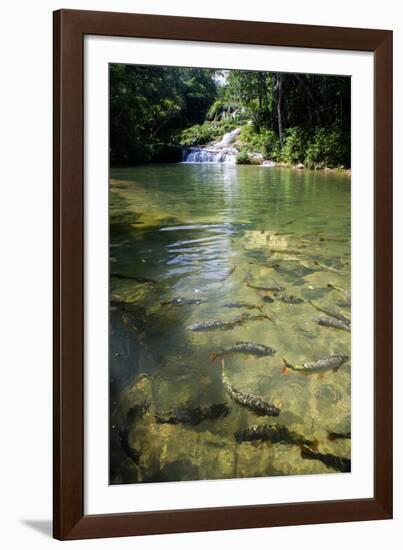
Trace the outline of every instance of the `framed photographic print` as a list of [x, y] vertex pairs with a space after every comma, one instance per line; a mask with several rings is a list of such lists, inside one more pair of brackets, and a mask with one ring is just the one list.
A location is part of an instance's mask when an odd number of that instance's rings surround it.
[[54, 12], [54, 537], [73, 539], [392, 518], [392, 35], [390, 31], [67, 10]]

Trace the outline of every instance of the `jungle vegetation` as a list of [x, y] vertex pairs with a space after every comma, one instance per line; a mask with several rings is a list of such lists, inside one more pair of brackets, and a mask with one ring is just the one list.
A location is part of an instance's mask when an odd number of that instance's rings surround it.
[[222, 71], [209, 69], [110, 64], [110, 164], [126, 164], [181, 161], [183, 147], [203, 145], [221, 138], [227, 132], [241, 127], [236, 146], [239, 151], [237, 163], [250, 163], [250, 153], [260, 153], [264, 158], [292, 165], [300, 163], [309, 168], [350, 168], [350, 77], [304, 74], [259, 72], [242, 70]]

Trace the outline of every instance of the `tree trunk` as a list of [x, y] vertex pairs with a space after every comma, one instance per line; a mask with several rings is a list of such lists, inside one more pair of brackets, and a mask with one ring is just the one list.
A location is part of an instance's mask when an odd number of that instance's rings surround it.
[[281, 148], [283, 145], [283, 117], [282, 113], [283, 93], [283, 74], [278, 72], [277, 79], [277, 110], [278, 132]]

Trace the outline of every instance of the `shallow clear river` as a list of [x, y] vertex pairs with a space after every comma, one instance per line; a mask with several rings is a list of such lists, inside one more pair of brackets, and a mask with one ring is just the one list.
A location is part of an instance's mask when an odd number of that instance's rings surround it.
[[[341, 290], [350, 290], [350, 176], [342, 174], [253, 166], [187, 163], [111, 169], [110, 195], [110, 483], [127, 483], [327, 473], [348, 470], [350, 451], [350, 361], [345, 362], [336, 372], [329, 370], [304, 375], [291, 369], [284, 370], [283, 358], [291, 364], [315, 361], [333, 355], [350, 355], [350, 332], [317, 324], [317, 318], [332, 318], [313, 306], [350, 316], [349, 301]], [[279, 416], [261, 416], [236, 402], [223, 383], [221, 366], [234, 388], [276, 404], [280, 410]], [[248, 342], [272, 347], [274, 355], [256, 356], [234, 351], [214, 359], [214, 354], [238, 342]], [[266, 440], [247, 441], [248, 427], [263, 425], [269, 426]], [[224, 325], [206, 330], [191, 330], [194, 324], [220, 320]]]

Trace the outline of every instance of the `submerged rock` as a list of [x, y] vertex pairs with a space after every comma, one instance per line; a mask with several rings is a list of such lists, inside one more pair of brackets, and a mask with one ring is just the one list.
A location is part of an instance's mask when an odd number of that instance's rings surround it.
[[316, 390], [315, 395], [318, 399], [334, 404], [338, 402], [342, 399], [343, 395], [340, 389], [333, 385], [329, 384], [323, 384]]

